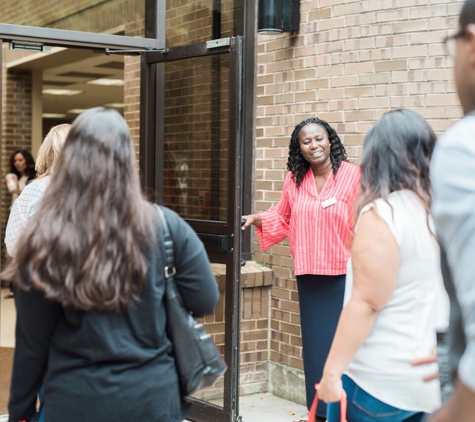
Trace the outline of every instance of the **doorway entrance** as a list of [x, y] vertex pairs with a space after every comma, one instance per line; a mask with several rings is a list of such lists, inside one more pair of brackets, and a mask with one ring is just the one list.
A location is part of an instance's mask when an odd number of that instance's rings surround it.
[[[182, 46], [159, 51], [156, 40], [97, 34], [86, 34], [82, 37], [75, 31], [23, 27], [14, 25], [0, 24], [0, 43], [13, 41], [28, 42], [74, 51], [78, 55], [93, 51], [101, 57], [100, 64], [119, 63], [121, 59], [138, 64], [140, 82], [135, 88], [141, 94], [138, 118], [129, 123], [133, 132], [140, 132], [139, 142], [140, 164], [144, 189], [151, 200], [169, 206], [186, 219], [199, 235], [206, 247], [211, 261], [219, 277], [221, 301], [214, 316], [204, 321], [228, 363], [229, 370], [213, 389], [203, 391], [191, 398], [193, 405], [189, 419], [193, 421], [235, 422], [238, 418], [239, 363], [240, 254], [241, 250], [240, 228], [241, 204], [242, 130], [242, 41], [240, 37]], [[80, 68], [75, 70], [64, 68], [64, 73], [73, 78], [87, 72]], [[111, 80], [119, 78], [99, 78]], [[98, 105], [107, 105], [102, 101]]]

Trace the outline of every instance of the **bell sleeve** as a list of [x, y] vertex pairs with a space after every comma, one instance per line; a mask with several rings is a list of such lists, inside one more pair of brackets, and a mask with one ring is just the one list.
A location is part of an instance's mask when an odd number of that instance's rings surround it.
[[261, 213], [262, 226], [256, 228], [260, 248], [264, 251], [285, 239], [289, 234], [289, 226], [292, 208], [291, 203], [291, 191], [292, 187], [291, 183], [294, 183], [291, 178], [291, 173], [289, 173], [286, 178], [284, 184], [281, 198], [278, 204]]

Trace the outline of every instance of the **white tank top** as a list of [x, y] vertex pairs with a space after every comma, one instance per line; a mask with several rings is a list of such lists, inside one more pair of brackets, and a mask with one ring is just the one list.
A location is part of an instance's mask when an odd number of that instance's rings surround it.
[[[405, 190], [391, 193], [386, 201], [379, 199], [363, 208], [360, 215], [373, 208], [388, 225], [399, 247], [400, 259], [399, 273], [395, 289], [389, 302], [379, 311], [372, 331], [353, 359], [345, 373], [360, 387], [376, 398], [388, 404], [405, 410], [431, 412], [440, 406], [440, 388], [439, 381], [423, 382], [422, 378], [437, 371], [437, 364], [412, 366], [410, 362], [416, 359], [429, 356], [436, 345], [436, 329], [446, 328], [448, 323], [449, 301], [443, 285], [439, 262], [439, 246], [428, 228], [427, 215], [422, 203], [415, 193]], [[346, 281], [345, 305], [351, 295], [353, 283], [353, 273], [350, 259]]]

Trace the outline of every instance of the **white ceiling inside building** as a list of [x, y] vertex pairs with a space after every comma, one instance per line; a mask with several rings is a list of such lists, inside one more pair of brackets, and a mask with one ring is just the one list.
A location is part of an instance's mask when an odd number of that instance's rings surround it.
[[[7, 68], [26, 69], [37, 69], [42, 76], [42, 93], [43, 116], [66, 114], [68, 119], [74, 119], [80, 110], [98, 106], [112, 107], [122, 112], [124, 99], [123, 82], [123, 57], [116, 55], [107, 55], [79, 49], [52, 48], [50, 53], [37, 53], [26, 55], [15, 60], [7, 61]], [[112, 83], [115, 85], [96, 85], [98, 79], [103, 83]]]

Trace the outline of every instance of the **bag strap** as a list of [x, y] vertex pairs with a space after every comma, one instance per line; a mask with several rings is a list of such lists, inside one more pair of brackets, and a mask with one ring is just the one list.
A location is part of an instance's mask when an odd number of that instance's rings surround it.
[[161, 225], [163, 234], [163, 245], [165, 254], [164, 255], [165, 262], [164, 273], [166, 279], [173, 278], [176, 273], [176, 269], [174, 265], [174, 243], [170, 233], [169, 227], [164, 213], [161, 207], [155, 204], [154, 205], [158, 212], [161, 221]]
[[165, 294], [168, 300], [173, 299], [177, 297], [181, 304], [183, 303], [174, 278], [176, 272], [176, 268], [174, 264], [175, 259], [174, 244], [165, 215], [162, 208], [156, 204], [153, 204], [157, 210], [161, 223], [161, 230], [163, 235], [162, 250], [165, 262], [164, 270], [165, 284]]
[[[309, 422], [315, 422], [318, 403], [318, 388], [319, 384], [317, 383], [316, 382], [315, 387], [316, 393], [311, 407], [309, 412], [308, 419]], [[342, 396], [340, 402], [340, 422], [347, 422], [346, 414], [347, 412], [347, 397], [346, 393], [343, 389], [342, 392]]]

